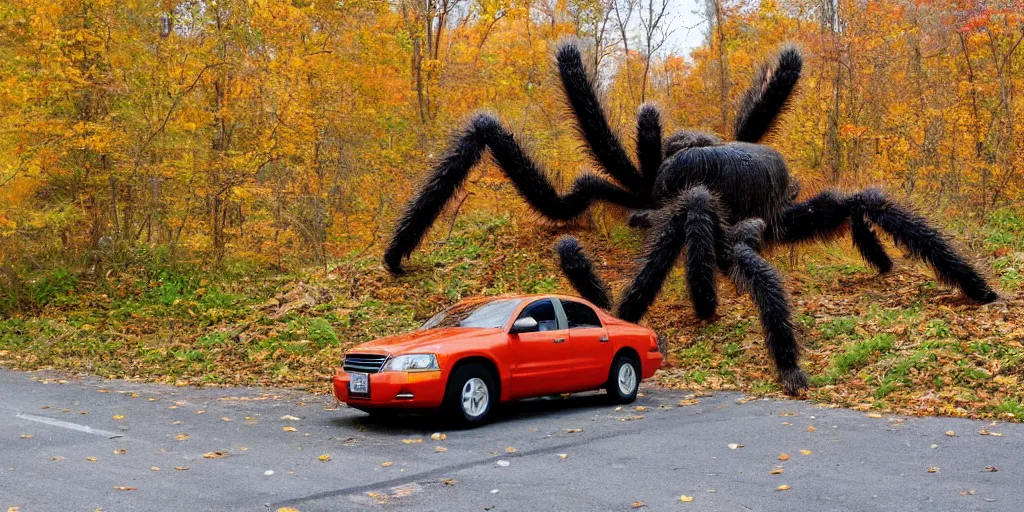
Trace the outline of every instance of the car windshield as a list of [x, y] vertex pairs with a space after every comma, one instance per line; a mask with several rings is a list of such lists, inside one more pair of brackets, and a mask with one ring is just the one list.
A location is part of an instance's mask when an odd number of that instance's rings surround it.
[[518, 305], [521, 303], [521, 299], [498, 299], [487, 302], [476, 302], [456, 304], [433, 316], [422, 325], [420, 330], [448, 327], [489, 328], [501, 328], [505, 326]]

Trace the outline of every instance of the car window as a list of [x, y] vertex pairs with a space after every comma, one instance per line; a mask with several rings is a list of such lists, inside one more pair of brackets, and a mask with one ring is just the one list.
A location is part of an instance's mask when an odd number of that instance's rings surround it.
[[549, 331], [558, 329], [558, 324], [553, 302], [549, 299], [543, 299], [532, 303], [524, 309], [518, 318], [532, 317], [538, 322], [538, 331]]
[[501, 328], [505, 326], [517, 306], [521, 303], [521, 299], [499, 299], [493, 301], [481, 303], [477, 302], [468, 304], [457, 304], [433, 316], [422, 325], [420, 330], [445, 327], [490, 328]]
[[578, 302], [563, 300], [561, 302], [566, 315], [569, 328], [586, 328], [603, 327], [596, 312], [591, 308], [585, 304]]

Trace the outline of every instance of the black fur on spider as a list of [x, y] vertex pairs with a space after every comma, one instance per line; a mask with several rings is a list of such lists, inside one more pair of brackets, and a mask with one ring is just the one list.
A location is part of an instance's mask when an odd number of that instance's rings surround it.
[[767, 347], [786, 393], [796, 394], [807, 387], [807, 378], [798, 365], [799, 347], [794, 335], [789, 302], [779, 274], [760, 254], [772, 245], [832, 240], [849, 232], [859, 253], [879, 272], [888, 272], [893, 264], [875, 233], [880, 229], [911, 254], [930, 265], [941, 282], [959, 287], [974, 302], [989, 303], [998, 297], [986, 281], [935, 227], [876, 188], [847, 194], [828, 190], [797, 203], [798, 186], [778, 151], [758, 143], [769, 132], [795, 89], [802, 69], [802, 56], [796, 48], [784, 45], [773, 59], [761, 66], [741, 102], [734, 129], [735, 142], [724, 142], [714, 134], [682, 130], [663, 140], [660, 113], [653, 105], [643, 105], [638, 112], [636, 142], [638, 167], [631, 160], [609, 125], [576, 46], [570, 42], [557, 49], [557, 63], [562, 85], [582, 137], [593, 159], [616, 183], [589, 172], [577, 177], [567, 194], [560, 194], [502, 123], [490, 114], [476, 114], [446, 153], [401, 216], [383, 259], [393, 274], [402, 274], [401, 259], [408, 257], [488, 148], [495, 162], [533, 209], [547, 219], [562, 221], [577, 218], [596, 200], [631, 208], [630, 226], [648, 228], [648, 244], [637, 271], [614, 305], [607, 285], [599, 278], [575, 237], [564, 237], [557, 244], [562, 269], [580, 295], [625, 320], [637, 323], [646, 314], [676, 262], [682, 260], [689, 293], [698, 317], [712, 318], [717, 306], [717, 272], [726, 275], [741, 292], [749, 293], [758, 309]]

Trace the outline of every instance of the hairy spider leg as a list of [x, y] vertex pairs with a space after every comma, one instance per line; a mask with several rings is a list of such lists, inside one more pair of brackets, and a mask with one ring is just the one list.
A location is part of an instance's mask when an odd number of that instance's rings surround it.
[[730, 276], [738, 291], [750, 294], [758, 310], [763, 333], [768, 351], [776, 366], [779, 381], [788, 394], [795, 395], [808, 386], [807, 378], [799, 366], [799, 347], [794, 334], [789, 301], [780, 276], [776, 269], [759, 254], [762, 243], [762, 235], [765, 224], [761, 219], [746, 219], [733, 228], [732, 264]]
[[779, 226], [772, 230], [772, 238], [781, 243], [796, 243], [812, 240], [831, 240], [844, 233], [845, 223], [852, 220], [854, 241], [860, 253], [876, 268], [882, 271], [891, 269], [891, 261], [869, 226], [857, 227], [857, 222], [869, 223], [889, 234], [897, 245], [904, 247], [909, 254], [927, 263], [941, 282], [958, 287], [970, 299], [980, 303], [988, 303], [997, 299], [998, 295], [974, 267], [949, 242], [948, 237], [932, 226], [926, 219], [888, 197], [882, 190], [871, 188], [844, 197], [834, 191], [825, 191], [804, 202], [796, 204], [784, 211]]
[[470, 170], [480, 161], [485, 149], [489, 148], [496, 164], [509, 179], [531, 207], [546, 218], [553, 220], [570, 220], [579, 216], [595, 201], [604, 201], [630, 208], [644, 208], [647, 203], [641, 198], [594, 174], [584, 173], [577, 177], [568, 193], [560, 195], [548, 179], [545, 171], [532, 161], [511, 133], [491, 114], [478, 114], [471, 121], [463, 133], [456, 139], [417, 193], [407, 204], [399, 219], [383, 259], [393, 274], [403, 274], [401, 260], [410, 255], [448, 202], [464, 183]]
[[560, 260], [560, 267], [580, 296], [597, 306], [606, 310], [610, 310], [612, 306], [610, 289], [604, 281], [596, 274], [590, 259], [579, 244], [578, 239], [572, 236], [564, 236], [556, 243], [556, 250]]
[[752, 83], [741, 99], [734, 127], [734, 137], [736, 141], [756, 143], [772, 130], [778, 117], [786, 108], [801, 75], [803, 61], [800, 53], [794, 46], [783, 46], [775, 58], [760, 65], [754, 76]]
[[615, 316], [635, 323], [643, 317], [660, 292], [663, 285], [680, 254], [685, 250], [685, 266], [688, 289], [695, 309], [700, 318], [710, 318], [717, 307], [717, 296], [715, 264], [715, 242], [722, 234], [720, 206], [714, 195], [705, 187], [697, 186], [682, 193], [670, 206], [666, 207], [652, 229], [647, 249], [637, 273], [621, 294]]

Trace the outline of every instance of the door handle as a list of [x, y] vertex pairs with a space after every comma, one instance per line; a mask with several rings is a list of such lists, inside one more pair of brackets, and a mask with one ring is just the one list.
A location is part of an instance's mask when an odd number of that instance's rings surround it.
[[557, 338], [553, 340], [555, 344], [565, 342], [565, 338]]
[[601, 336], [598, 341], [601, 342], [607, 342], [609, 341], [609, 337], [607, 336]]

